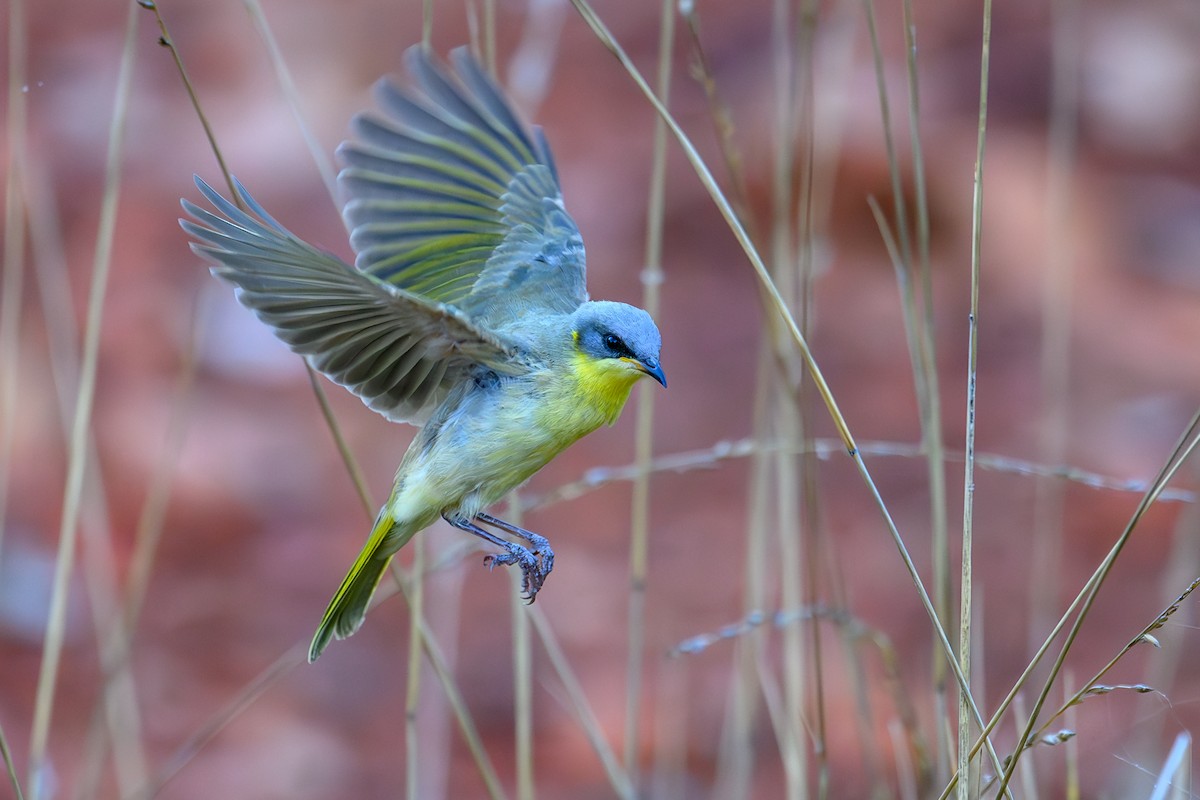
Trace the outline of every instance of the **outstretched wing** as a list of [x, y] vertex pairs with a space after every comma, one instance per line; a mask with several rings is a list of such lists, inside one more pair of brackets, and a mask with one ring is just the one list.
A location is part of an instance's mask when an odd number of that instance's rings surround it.
[[194, 221], [181, 220], [182, 228], [198, 240], [191, 248], [214, 263], [213, 273], [237, 286], [238, 299], [274, 330], [275, 334], [320, 371], [357, 394], [370, 408], [395, 421], [421, 421], [452, 387], [478, 365], [506, 374], [520, 367], [518, 350], [449, 306], [383, 282], [303, 242], [280, 225], [237, 183], [239, 197], [252, 214], [239, 209], [197, 176], [196, 185], [216, 210], [215, 214], [183, 199], [182, 206]]
[[464, 48], [452, 52], [458, 78], [451, 75], [425, 48], [415, 47], [406, 52], [406, 61], [424, 97], [418, 98], [385, 79], [375, 87], [384, 116], [362, 114], [353, 121], [355, 139], [338, 150], [345, 166], [338, 179], [347, 200], [344, 211], [359, 269], [404, 290], [455, 307], [485, 327], [501, 326], [528, 312], [569, 313], [586, 300], [584, 250], [579, 230], [564, 208], [552, 157], [540, 131], [530, 137], [496, 86]]

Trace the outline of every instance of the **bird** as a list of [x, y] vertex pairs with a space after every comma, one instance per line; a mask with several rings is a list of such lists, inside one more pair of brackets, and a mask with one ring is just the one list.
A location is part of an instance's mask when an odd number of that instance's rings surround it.
[[662, 335], [649, 313], [632, 305], [588, 298], [584, 247], [579, 228], [566, 210], [553, 157], [541, 128], [524, 126], [499, 87], [465, 47], [451, 51], [449, 65], [423, 45], [406, 50], [407, 85], [385, 76], [374, 88], [381, 113], [366, 111], [352, 118], [351, 137], [336, 150], [341, 165], [338, 180], [354, 265], [307, 243], [276, 222], [235, 178], [231, 182], [237, 203], [229, 201], [197, 175], [193, 180], [212, 210], [181, 199], [192, 250], [209, 262], [212, 274], [233, 285], [236, 297], [298, 355], [389, 420], [420, 426], [397, 469], [390, 491], [358, 556], [329, 603], [308, 649], [313, 663], [333, 640], [344, 639], [360, 629], [373, 594], [395, 553], [439, 518], [498, 549], [484, 558], [487, 567], [514, 566], [522, 570], [522, 595], [532, 604], [554, 566], [554, 553], [546, 538], [486, 512], [576, 440], [617, 419], [635, 384], [644, 377], [667, 385], [660, 359]]

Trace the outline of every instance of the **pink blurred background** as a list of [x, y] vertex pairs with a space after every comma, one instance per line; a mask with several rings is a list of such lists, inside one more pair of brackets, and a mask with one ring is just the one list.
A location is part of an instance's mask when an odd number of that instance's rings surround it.
[[[175, 220], [194, 171], [219, 186], [220, 174], [149, 11], [141, 11], [93, 422], [100, 492], [83, 504], [81, 558], [125, 583], [147, 490], [170, 450], [179, 376], [196, 315], [200, 337], [197, 379], [183, 396], [183, 438], [132, 662], [145, 768], [155, 776], [214, 714], [291, 647], [306, 641], [369, 528], [297, 359], [271, 337], [190, 252]], [[1053, 241], [1073, 265], [1068, 305], [1054, 309], [1070, 328], [1064, 463], [1118, 479], [1149, 479], [1162, 464], [1200, 399], [1200, 11], [1184, 0], [1154, 4], [1085, 3], [1069, 24], [1078, 58], [1077, 160], [1064, 166], [1072, 221], [1050, 230], [1048, 132], [1055, 43], [1048, 4], [1018, 0], [995, 7], [985, 185], [977, 424], [979, 452], [1038, 461], [1046, 451], [1042, 302]], [[32, 218], [21, 310], [15, 437], [0, 565], [0, 719], [23, 777], [66, 475], [66, 442], [50, 353], [56, 334], [76, 343], [84, 322], [125, 16], [124, 5], [46, 2], [27, 8], [28, 189]], [[821, 4], [816, 43], [817, 175], [835, 180], [817, 211], [829, 224], [820, 242], [811, 345], [858, 440], [915, 443], [921, 435], [895, 277], [866, 198], [890, 207], [890, 186], [865, 19], [859, 4]], [[742, 619], [750, 460], [729, 458], [708, 468], [653, 477], [640, 757], [648, 797], [706, 797], [713, 793], [736, 647], [727, 641], [680, 660], [666, 655], [679, 641]], [[408, 608], [395, 598], [373, 611], [360, 634], [331, 648], [317, 665], [292, 668], [200, 750], [159, 793], [164, 798], [391, 798], [403, 792]], [[568, 207], [586, 236], [591, 296], [638, 303], [654, 114], [627, 76], [567, 3], [496, 4], [501, 78], [514, 51], [531, 58], [513, 87], [526, 117], [543, 125], [555, 153]], [[750, 436], [764, 312], [750, 265], [675, 145], [670, 146], [661, 323], [669, 391], [655, 388], [654, 453], [672, 455]], [[276, 79], [266, 49], [241, 3], [183, 1], [162, 9], [231, 169], [278, 220], [313, 243], [350, 258], [343, 229]], [[964, 427], [972, 183], [978, 107], [979, 4], [916, 2], [940, 371], [947, 447], [961, 453]], [[618, 481], [574, 500], [527, 512], [524, 523], [549, 536], [559, 557], [540, 599], [613, 749], [623, 751], [630, 487]], [[1116, 693], [1084, 703], [1074, 719], [1087, 796], [1143, 796], [1173, 737], [1200, 724], [1199, 642], [1191, 600], [1157, 636], [1163, 648], [1136, 650], [1107, 682], [1152, 684], [1161, 694]], [[378, 76], [399, 70], [402, 50], [420, 39], [420, 3], [287, 1], [264, 6], [321, 152], [331, 154]], [[853, 463], [838, 452], [820, 462], [820, 538], [856, 617], [889, 637], [925, 736], [932, 736], [930, 625]], [[1035, 478], [983, 469], [976, 475], [975, 552], [984, 713], [1002, 699], [1051, 621], [1031, 616]], [[426, 607], [505, 787], [514, 785], [510, 580], [471, 554], [430, 579]], [[1071, 688], [1096, 671], [1200, 573], [1194, 506], [1173, 502], [1154, 508], [1133, 537], [1068, 663]], [[761, 230], [769, 219], [774, 123], [771, 4], [699, 1], [700, 34], [745, 161], [750, 208]], [[94, 593], [81, 568], [74, 582], [50, 749], [53, 797], [78, 796], [100, 677]], [[534, 643], [535, 779], [542, 798], [610, 797], [613, 793], [541, 647]], [[880, 724], [874, 745], [863, 743], [838, 635], [825, 628], [831, 797], [867, 796], [866, 751], [890, 752], [886, 723], [895, 716], [875, 656], [866, 659]], [[1063, 562], [1043, 588], [1061, 612], [1121, 531], [1139, 495], [1065, 484]], [[485, 791], [430, 672], [420, 718], [423, 797], [478, 797]], [[867, 455], [867, 464], [928, 582], [929, 508], [924, 460]], [[388, 423], [327, 382], [336, 417], [379, 500], [413, 430]], [[620, 423], [578, 443], [530, 483], [529, 497], [633, 458], [633, 403]], [[671, 108], [726, 186], [710, 115], [680, 29]], [[656, 3], [598, 2], [597, 9], [646, 75], [653, 74], [659, 26]], [[899, 149], [907, 155], [902, 30], [897, 4], [877, 4]], [[751, 797], [783, 797], [783, 775], [768, 715], [758, 711]], [[468, 40], [468, 15], [459, 3], [436, 3], [433, 41], [441, 53]], [[1031, 756], [1050, 797], [1062, 778], [1064, 750], [1041, 748]], [[962, 466], [948, 463], [951, 534], [961, 520]], [[424, 534], [432, 558], [463, 541], [441, 525]], [[105, 766], [96, 797], [120, 797], [119, 780]], [[835, 435], [827, 414], [814, 406], [815, 435]], [[831, 603], [832, 570], [819, 596]]]

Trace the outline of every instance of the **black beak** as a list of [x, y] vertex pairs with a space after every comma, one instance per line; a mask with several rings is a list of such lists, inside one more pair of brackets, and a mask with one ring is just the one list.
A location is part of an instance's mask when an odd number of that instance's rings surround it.
[[643, 372], [653, 378], [666, 389], [667, 383], [664, 372], [657, 360], [649, 359], [638, 362]]

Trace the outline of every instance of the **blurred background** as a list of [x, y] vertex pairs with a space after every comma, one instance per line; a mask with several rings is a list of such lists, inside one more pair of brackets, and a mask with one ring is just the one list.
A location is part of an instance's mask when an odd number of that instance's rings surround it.
[[[301, 365], [193, 257], [176, 221], [195, 172], [221, 188], [222, 176], [150, 9], [133, 13], [132, 68], [78, 534], [41, 797], [395, 798], [405, 791], [409, 607], [397, 596], [374, 609], [363, 629], [309, 667], [298, 655], [370, 528]], [[660, 321], [669, 390], [651, 385], [653, 455], [668, 462], [650, 476], [645, 608], [630, 593], [631, 470], [634, 460], [638, 391], [622, 419], [571, 447], [522, 490], [523, 524], [550, 537], [559, 558], [538, 603], [612, 755], [649, 798], [819, 796], [936, 796], [947, 778], [936, 740], [955, 720], [939, 707], [933, 630], [879, 512], [810, 384], [790, 394], [802, 374], [793, 344], [777, 336], [751, 265], [675, 142], [667, 146]], [[988, 717], [1121, 532], [1200, 401], [1200, 14], [1188, 0], [1147, 3], [1013, 1], [997, 4], [993, 21], [983, 211], [974, 528], [976, 696]], [[696, 0], [690, 22], [676, 15], [670, 107], [768, 255], [784, 230], [797, 316], [923, 579], [933, 592], [930, 486], [901, 291], [868, 197], [896, 220], [875, 64], [864, 4]], [[0, 722], [24, 786], [67, 485], [68, 447], [129, 10], [126, 4], [11, 1], [3, 20], [9, 93], [3, 134], [24, 214], [7, 217], [1, 361]], [[343, 226], [296, 116], [328, 159], [380, 75], [400, 72], [402, 51], [422, 38], [420, 2], [266, 0], [264, 29], [244, 3], [178, 0], [160, 8], [229, 168], [279, 221], [312, 243], [351, 259]], [[439, 53], [493, 31], [499, 79], [552, 143], [567, 205], [586, 237], [591, 297], [642, 304], [655, 113], [624, 70], [566, 1], [436, 2], [431, 35]], [[921, 139], [930, 226], [931, 310], [945, 447], [950, 571], [957, 586], [966, 406], [972, 195], [979, 112], [981, 4], [915, 0]], [[1029, 752], [1026, 779], [1054, 797], [1077, 775], [1085, 797], [1146, 796], [1176, 736], [1200, 725], [1200, 639], [1190, 598], [1148, 644], [1135, 648], [1102, 683], [1154, 687], [1091, 697], [1050, 729], [1078, 731], [1072, 742]], [[514, 583], [459, 533], [439, 524], [421, 536], [429, 566], [423, 610], [505, 792], [517, 791], [514, 661]], [[1174, 492], [1145, 515], [1103, 589], [1042, 715], [1073, 693], [1200, 576], [1193, 468], [1185, 465]], [[617, 794], [564, 678], [532, 637], [532, 778], [540, 798], [600, 798]], [[421, 667], [415, 797], [489, 796], [433, 670]], [[331, 408], [376, 500], [382, 500], [413, 429], [389, 423], [325, 381]], [[917, 199], [900, 3], [876, 3], [875, 22], [909, 227]], [[655, 75], [661, 26], [658, 4], [597, 0], [596, 9], [644, 75]], [[127, 662], [106, 651], [122, 603], [145, 587]], [[761, 610], [769, 622], [672, 656], [680, 642], [750, 620]], [[782, 40], [800, 65], [794, 92], [780, 91], [776, 54]], [[787, 764], [786, 730], [800, 731], [803, 775]], [[1011, 715], [995, 734], [1001, 758], [1018, 738]], [[781, 690], [798, 694], [803, 719], [789, 726]], [[629, 679], [630, 626], [644, 649]], [[777, 610], [822, 620], [769, 624]], [[781, 134], [782, 96], [797, 110]], [[105, 662], [117, 668], [105, 704]], [[779, 191], [791, 199], [772, 228]], [[1028, 709], [1046, 672], [1022, 694]], [[802, 575], [798, 596], [780, 571]], [[706, 96], [700, 51], [716, 98]], [[815, 440], [819, 458], [795, 455]]]

